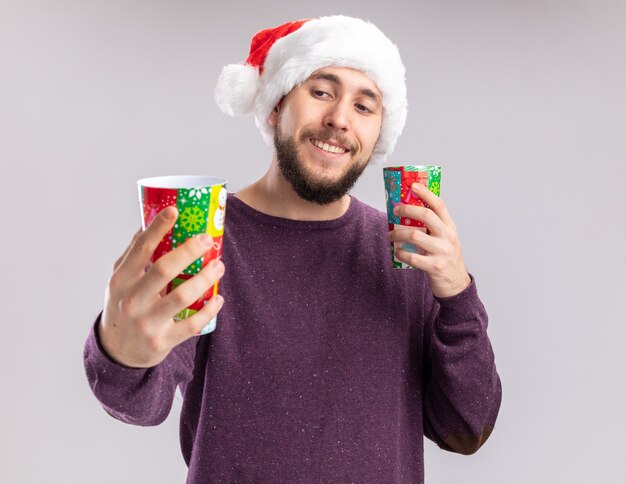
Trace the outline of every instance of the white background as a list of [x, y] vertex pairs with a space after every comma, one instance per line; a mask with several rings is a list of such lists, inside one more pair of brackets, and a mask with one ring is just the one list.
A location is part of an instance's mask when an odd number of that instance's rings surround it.
[[[290, 1], [212, 4], [208, 1], [16, 0], [1, 2], [0, 27], [1, 292], [0, 357], [0, 481], [4, 483], [182, 483], [187, 472], [178, 445], [179, 399], [166, 423], [157, 428], [132, 427], [113, 420], [100, 407], [87, 386], [82, 363], [82, 345], [103, 301], [104, 289], [113, 264], [140, 224], [135, 181], [140, 177], [169, 174], [203, 174], [228, 178], [233, 193], [263, 175], [272, 156], [250, 118], [234, 119], [221, 115], [213, 100], [213, 89], [222, 65], [244, 61], [254, 32], [299, 18], [339, 13], [371, 19], [399, 46], [407, 68], [410, 109], [406, 128], [390, 161], [395, 164], [442, 163], [442, 194], [459, 228], [466, 259], [490, 315], [490, 334], [503, 384], [503, 403], [494, 433], [478, 454], [468, 457], [446, 453], [427, 441], [425, 463], [427, 483], [626, 483], [623, 464], [625, 336], [626, 88], [626, 2], [597, 0], [453, 1], [320, 1], [301, 7]], [[359, 198], [384, 211], [381, 167], [370, 167], [352, 192]]]

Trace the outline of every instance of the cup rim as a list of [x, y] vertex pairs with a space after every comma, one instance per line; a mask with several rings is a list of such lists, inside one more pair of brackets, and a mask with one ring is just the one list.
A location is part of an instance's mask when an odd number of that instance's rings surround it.
[[189, 189], [199, 187], [224, 186], [227, 184], [227, 180], [223, 178], [200, 175], [166, 175], [162, 176], [148, 177], [137, 180], [137, 185], [141, 187], [175, 189]]
[[418, 165], [414, 165], [409, 164], [405, 165], [398, 165], [386, 166], [382, 168], [385, 169], [396, 169], [408, 167], [417, 168], [425, 168], [423, 169], [432, 168], [441, 168], [441, 165], [432, 164]]

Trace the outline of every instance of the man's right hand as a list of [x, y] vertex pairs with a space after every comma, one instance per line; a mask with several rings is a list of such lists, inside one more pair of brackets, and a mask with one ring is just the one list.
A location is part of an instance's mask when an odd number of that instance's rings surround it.
[[224, 300], [220, 295], [213, 296], [203, 308], [188, 318], [180, 321], [174, 321], [173, 316], [193, 303], [221, 278], [224, 272], [224, 264], [218, 260], [212, 261], [197, 274], [166, 295], [165, 290], [167, 284], [193, 262], [202, 256], [213, 243], [211, 237], [206, 234], [188, 239], [185, 243], [159, 258], [153, 265], [149, 261], [160, 241], [174, 225], [178, 213], [175, 207], [167, 207], [159, 213], [145, 231], [139, 230], [124, 253], [116, 262], [106, 290], [104, 309], [99, 328], [100, 341], [108, 355], [117, 362], [130, 367], [145, 368], [154, 366], [163, 361], [174, 347], [190, 338], [199, 334], [201, 330], [221, 309]]

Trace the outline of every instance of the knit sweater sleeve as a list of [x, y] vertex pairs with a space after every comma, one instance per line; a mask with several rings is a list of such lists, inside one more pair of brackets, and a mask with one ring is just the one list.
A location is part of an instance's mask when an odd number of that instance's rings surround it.
[[153, 426], [162, 423], [168, 415], [171, 409], [177, 386], [186, 384], [192, 377], [196, 343], [195, 337], [176, 347], [159, 365], [147, 369], [126, 367], [112, 360], [103, 349], [98, 336], [98, 327], [102, 313], [101, 312], [90, 331], [84, 346], [83, 360], [88, 382], [94, 394], [108, 414], [119, 420], [130, 424], [142, 426]]
[[478, 296], [475, 282], [472, 276], [470, 285], [460, 294], [446, 298], [425, 297], [432, 302], [430, 314], [426, 319], [424, 339], [424, 434], [443, 449], [463, 454], [472, 454], [482, 446], [493, 430], [501, 401], [501, 382], [496, 370], [493, 350], [487, 334], [487, 313]]

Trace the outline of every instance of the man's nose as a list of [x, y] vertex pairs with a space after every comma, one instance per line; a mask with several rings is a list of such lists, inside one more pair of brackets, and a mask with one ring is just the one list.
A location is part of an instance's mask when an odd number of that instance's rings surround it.
[[348, 103], [339, 101], [330, 106], [325, 116], [324, 123], [326, 127], [337, 129], [345, 132], [349, 129], [350, 123], [350, 108]]

